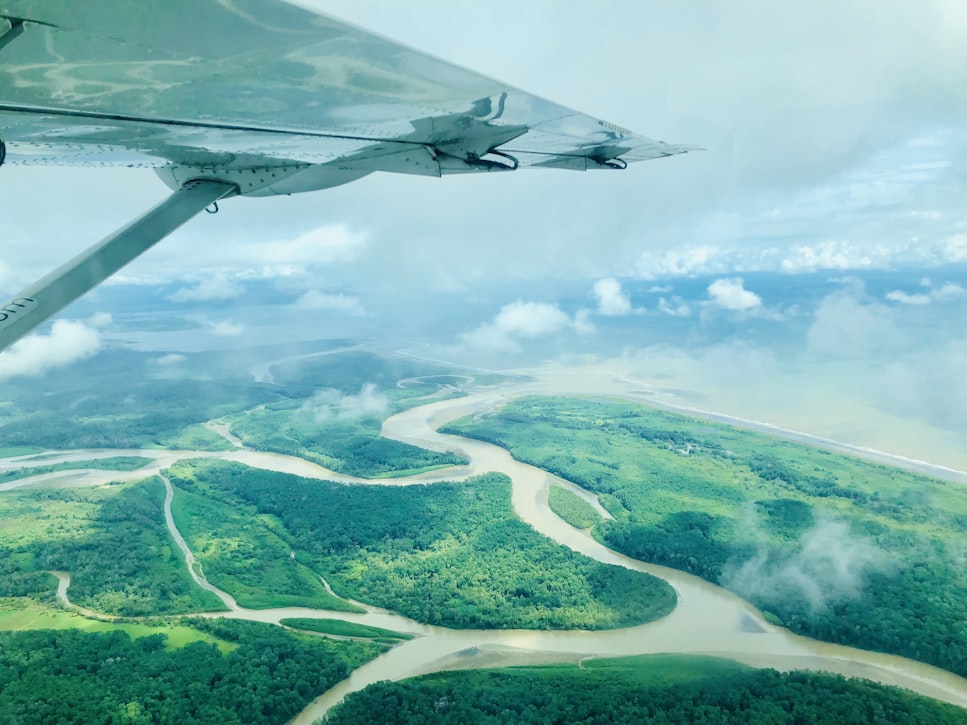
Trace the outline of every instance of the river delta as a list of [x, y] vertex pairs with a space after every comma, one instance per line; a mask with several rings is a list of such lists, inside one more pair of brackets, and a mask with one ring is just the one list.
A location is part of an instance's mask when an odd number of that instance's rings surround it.
[[[896, 656], [873, 653], [798, 636], [768, 622], [757, 609], [734, 594], [688, 573], [639, 561], [612, 550], [560, 518], [548, 505], [548, 489], [554, 483], [566, 485], [597, 506], [597, 497], [534, 466], [515, 460], [506, 450], [486, 442], [442, 434], [437, 429], [458, 418], [485, 413], [514, 398], [537, 394], [593, 394], [640, 399], [648, 396], [634, 380], [605, 372], [592, 378], [550, 373], [507, 385], [468, 391], [466, 396], [440, 400], [435, 398], [387, 418], [381, 429], [384, 437], [432, 450], [455, 452], [469, 462], [465, 465], [402, 478], [368, 479], [342, 474], [297, 457], [247, 449], [224, 422], [210, 421], [206, 427], [232, 444], [228, 451], [192, 451], [140, 450], [136, 454], [151, 459], [151, 464], [131, 472], [88, 470], [50, 473], [0, 484], [0, 491], [37, 485], [88, 486], [158, 475], [181, 459], [206, 458], [237, 462], [251, 467], [329, 481], [380, 486], [403, 486], [427, 482], [461, 480], [487, 472], [501, 472], [512, 480], [512, 508], [525, 523], [548, 538], [597, 561], [651, 574], [669, 582], [678, 597], [674, 612], [656, 621], [630, 628], [599, 631], [459, 630], [424, 624], [362, 602], [352, 602], [366, 611], [359, 613], [292, 607], [253, 609], [239, 606], [232, 596], [207, 582], [172, 514], [171, 502], [178, 494], [166, 478], [165, 524], [180, 550], [191, 575], [200, 586], [218, 596], [228, 610], [204, 615], [279, 624], [283, 619], [304, 618], [338, 619], [416, 635], [353, 671], [350, 677], [315, 699], [293, 722], [314, 723], [347, 695], [380, 680], [396, 680], [441, 670], [557, 662], [580, 662], [590, 658], [656, 653], [713, 654], [764, 668], [823, 670], [899, 686], [967, 708], [967, 681], [943, 670]], [[129, 450], [90, 449], [0, 459], [0, 470], [34, 465], [75, 462], [133, 453]], [[69, 607], [69, 575], [59, 571], [58, 599]], [[833, 443], [786, 431], [808, 442]], [[939, 471], [954, 479], [963, 474], [955, 471]], [[882, 460], [885, 454], [869, 453]]]

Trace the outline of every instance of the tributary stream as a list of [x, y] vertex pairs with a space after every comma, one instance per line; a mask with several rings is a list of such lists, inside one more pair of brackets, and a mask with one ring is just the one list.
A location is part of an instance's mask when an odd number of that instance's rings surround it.
[[[738, 597], [699, 578], [669, 568], [643, 563], [612, 551], [558, 517], [547, 507], [548, 487], [553, 475], [513, 459], [506, 450], [490, 444], [437, 433], [437, 428], [459, 417], [483, 412], [510, 398], [529, 393], [580, 392], [559, 384], [524, 383], [413, 408], [389, 418], [382, 427], [385, 436], [430, 449], [458, 451], [471, 462], [468, 466], [397, 480], [367, 480], [339, 474], [297, 458], [239, 448], [224, 452], [170, 451], [138, 451], [156, 462], [135, 472], [62, 472], [15, 481], [0, 486], [0, 490], [56, 480], [63, 485], [93, 485], [101, 482], [138, 479], [157, 472], [179, 459], [201, 456], [241, 462], [251, 466], [322, 479], [378, 485], [403, 485], [438, 480], [457, 480], [493, 470], [511, 477], [513, 506], [521, 519], [552, 540], [599, 561], [649, 573], [668, 581], [679, 595], [676, 609], [663, 619], [633, 628], [602, 631], [459, 630], [430, 626], [370, 606], [364, 615], [302, 608], [242, 609], [225, 592], [217, 592], [232, 610], [208, 615], [272, 622], [291, 617], [324, 617], [352, 621], [418, 635], [357, 669], [350, 677], [316, 699], [292, 722], [302, 724], [314, 723], [349, 693], [381, 680], [395, 680], [443, 669], [523, 664], [531, 662], [579, 661], [590, 656], [620, 656], [651, 653], [700, 653], [717, 655], [768, 668], [824, 670], [901, 686], [967, 708], [967, 680], [934, 667], [903, 658], [829, 644], [791, 634], [764, 621], [756, 609]], [[41, 458], [0, 459], [0, 469], [136, 453], [130, 450], [85, 450], [46, 455]], [[193, 559], [170, 516], [170, 496], [166, 502], [166, 520], [189, 565]], [[204, 587], [215, 590], [202, 576], [195, 576]], [[620, 390], [600, 390], [614, 395]]]

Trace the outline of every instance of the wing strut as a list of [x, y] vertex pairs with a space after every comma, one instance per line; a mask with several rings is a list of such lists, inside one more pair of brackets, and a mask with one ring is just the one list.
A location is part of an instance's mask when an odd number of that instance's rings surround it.
[[0, 350], [4, 349], [137, 257], [207, 207], [218, 200], [239, 193], [236, 185], [217, 180], [200, 179], [189, 181], [162, 202], [128, 225], [94, 245], [29, 287], [0, 308]]

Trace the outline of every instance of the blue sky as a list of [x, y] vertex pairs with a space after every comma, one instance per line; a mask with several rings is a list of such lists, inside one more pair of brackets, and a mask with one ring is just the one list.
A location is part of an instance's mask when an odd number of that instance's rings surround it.
[[[119, 294], [160, 300], [195, 317], [216, 343], [245, 338], [267, 324], [266, 304], [320, 333], [359, 329], [377, 336], [398, 328], [404, 309], [415, 335], [428, 334], [442, 352], [517, 361], [578, 350], [635, 360], [645, 352], [691, 374], [687, 384], [722, 391], [751, 364], [759, 367], [760, 392], [795, 380], [801, 388], [842, 380], [839, 396], [856, 398], [856, 409], [894, 417], [893, 428], [915, 418], [942, 436], [967, 431], [966, 407], [967, 331], [964, 327], [967, 250], [967, 126], [967, 6], [958, 0], [773, 3], [762, 0], [680, 3], [632, 0], [457, 3], [439, 0], [398, 3], [367, 0], [315, 0], [303, 3], [572, 107], [668, 142], [702, 144], [704, 152], [634, 165], [625, 172], [529, 172], [434, 179], [380, 174], [331, 190], [286, 198], [229, 200], [218, 215], [195, 220], [121, 273], [111, 290], [97, 292], [65, 316], [123, 312]], [[0, 170], [0, 211], [4, 235], [0, 288], [10, 294], [163, 198], [168, 191], [150, 171], [8, 167]], [[82, 323], [88, 337], [67, 343], [86, 351], [111, 328]], [[819, 275], [820, 283], [769, 281], [761, 275]], [[443, 321], [432, 300], [446, 300], [452, 314]]]

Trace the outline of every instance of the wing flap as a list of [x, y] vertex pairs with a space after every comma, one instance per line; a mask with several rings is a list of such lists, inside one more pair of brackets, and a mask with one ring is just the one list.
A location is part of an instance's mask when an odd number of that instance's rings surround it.
[[[147, 10], [143, 4], [103, 0], [63, 3], [40, 0], [0, 0], [0, 15], [21, 28], [0, 53], [0, 119], [11, 162], [213, 166], [292, 164], [336, 164], [410, 173], [446, 173], [453, 164], [402, 163], [410, 149], [418, 147], [462, 162], [468, 171], [488, 168], [474, 161], [495, 150], [517, 156], [520, 166], [567, 167], [571, 157], [585, 158], [587, 169], [619, 156], [628, 161], [651, 159], [689, 150], [649, 139], [341, 22], [277, 0], [171, 0]], [[386, 154], [386, 144], [398, 144]]]

